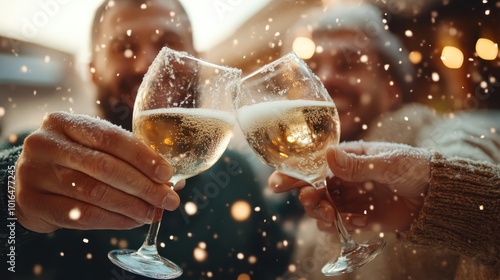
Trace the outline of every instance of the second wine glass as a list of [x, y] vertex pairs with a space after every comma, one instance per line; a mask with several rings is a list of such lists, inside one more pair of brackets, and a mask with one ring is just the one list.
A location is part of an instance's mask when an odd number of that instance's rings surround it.
[[[140, 86], [135, 102], [133, 116], [133, 132], [149, 146], [163, 156], [173, 169], [172, 186], [182, 179], [187, 179], [204, 171], [213, 165], [224, 152], [232, 135], [235, 119], [231, 96], [240, 88], [241, 70], [212, 64], [195, 58], [184, 52], [180, 52], [164, 47], [159, 53], [148, 70]], [[110, 251], [108, 257], [113, 263], [124, 269], [137, 274], [160, 279], [170, 279], [178, 277], [182, 274], [182, 269], [174, 263], [158, 254], [156, 242], [163, 209], [157, 209], [155, 217], [143, 244], [137, 251], [128, 249]]]
[[[242, 90], [235, 93], [234, 102], [240, 127], [251, 147], [264, 163], [287, 175], [307, 182], [318, 189], [324, 189], [327, 197], [335, 208], [333, 201], [327, 188], [326, 179], [328, 168], [326, 157], [328, 146], [338, 145], [340, 136], [340, 124], [336, 106], [321, 82], [311, 71], [305, 63], [292, 52], [264, 66], [242, 79]], [[368, 244], [359, 244], [354, 241], [344, 226], [339, 212], [335, 210], [336, 214], [335, 223], [340, 237], [341, 245], [340, 256], [328, 262], [322, 269], [322, 273], [327, 276], [333, 276], [352, 271], [375, 258], [383, 249], [386, 244], [383, 240]]]

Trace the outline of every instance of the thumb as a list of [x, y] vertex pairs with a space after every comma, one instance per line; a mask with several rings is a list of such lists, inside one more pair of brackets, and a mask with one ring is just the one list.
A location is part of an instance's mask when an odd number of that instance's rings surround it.
[[362, 182], [371, 180], [379, 182], [384, 181], [384, 176], [380, 175], [391, 169], [392, 162], [376, 155], [358, 155], [350, 153], [347, 153], [337, 146], [336, 146], [329, 149], [327, 155], [327, 160], [332, 173], [337, 177], [345, 181], [352, 182]]
[[376, 146], [372, 145], [373, 151], [367, 145], [361, 150], [365, 151], [360, 155], [344, 152], [341, 147], [333, 147], [328, 150], [327, 157], [328, 163], [331, 170], [334, 175], [342, 180], [350, 182], [358, 182], [371, 181], [379, 183], [383, 185], [405, 197], [413, 197], [418, 196], [426, 190], [430, 176], [430, 153], [424, 150], [397, 145], [393, 146], [392, 150], [386, 151]]

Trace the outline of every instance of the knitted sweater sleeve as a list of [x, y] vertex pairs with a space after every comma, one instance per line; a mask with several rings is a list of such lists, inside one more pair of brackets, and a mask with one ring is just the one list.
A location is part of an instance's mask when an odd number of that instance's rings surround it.
[[456, 251], [486, 266], [498, 271], [500, 267], [500, 219], [500, 166], [491, 163], [457, 159], [449, 159], [437, 153], [433, 157], [431, 164], [431, 176], [428, 193], [426, 197], [422, 211], [410, 230], [406, 235], [406, 239], [414, 243], [423, 245], [445, 247]]

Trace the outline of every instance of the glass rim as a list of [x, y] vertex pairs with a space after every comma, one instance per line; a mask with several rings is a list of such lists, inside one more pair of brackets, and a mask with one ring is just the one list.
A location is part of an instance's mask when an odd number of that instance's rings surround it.
[[242, 71], [241, 69], [234, 67], [212, 63], [197, 57], [185, 51], [179, 51], [165, 46], [158, 52], [157, 57], [164, 55], [172, 54], [185, 58], [193, 60], [203, 65], [209, 66], [214, 68], [223, 70], [228, 72], [232, 72], [239, 73], [241, 76]]
[[298, 62], [298, 63], [302, 63], [302, 61], [294, 51], [291, 51], [273, 61], [266, 64], [255, 70], [244, 77], [242, 78], [242, 82], [255, 76], [260, 73], [265, 69], [274, 67], [283, 61], [294, 60]]

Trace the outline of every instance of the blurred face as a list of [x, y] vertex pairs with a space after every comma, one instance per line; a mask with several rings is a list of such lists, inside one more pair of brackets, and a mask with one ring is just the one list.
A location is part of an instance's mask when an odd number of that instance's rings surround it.
[[370, 41], [356, 33], [347, 31], [339, 32], [318, 32], [314, 34], [313, 39], [317, 47], [314, 56], [306, 61], [315, 74], [320, 78], [337, 106], [341, 124], [341, 136], [343, 141], [358, 139], [362, 133], [375, 118], [392, 109], [399, 101], [399, 93], [396, 86], [391, 86], [389, 76], [375, 51], [369, 47]]
[[169, 1], [149, 1], [146, 7], [141, 1], [134, 3], [115, 1], [113, 6], [105, 12], [98, 32], [97, 41], [94, 47], [92, 61], [90, 65], [93, 81], [97, 88], [99, 108], [104, 118], [131, 131], [131, 125], [133, 106], [138, 89], [145, 73], [162, 47], [166, 46], [176, 50], [183, 51], [196, 55], [193, 44], [189, 20], [184, 12], [175, 4]]

